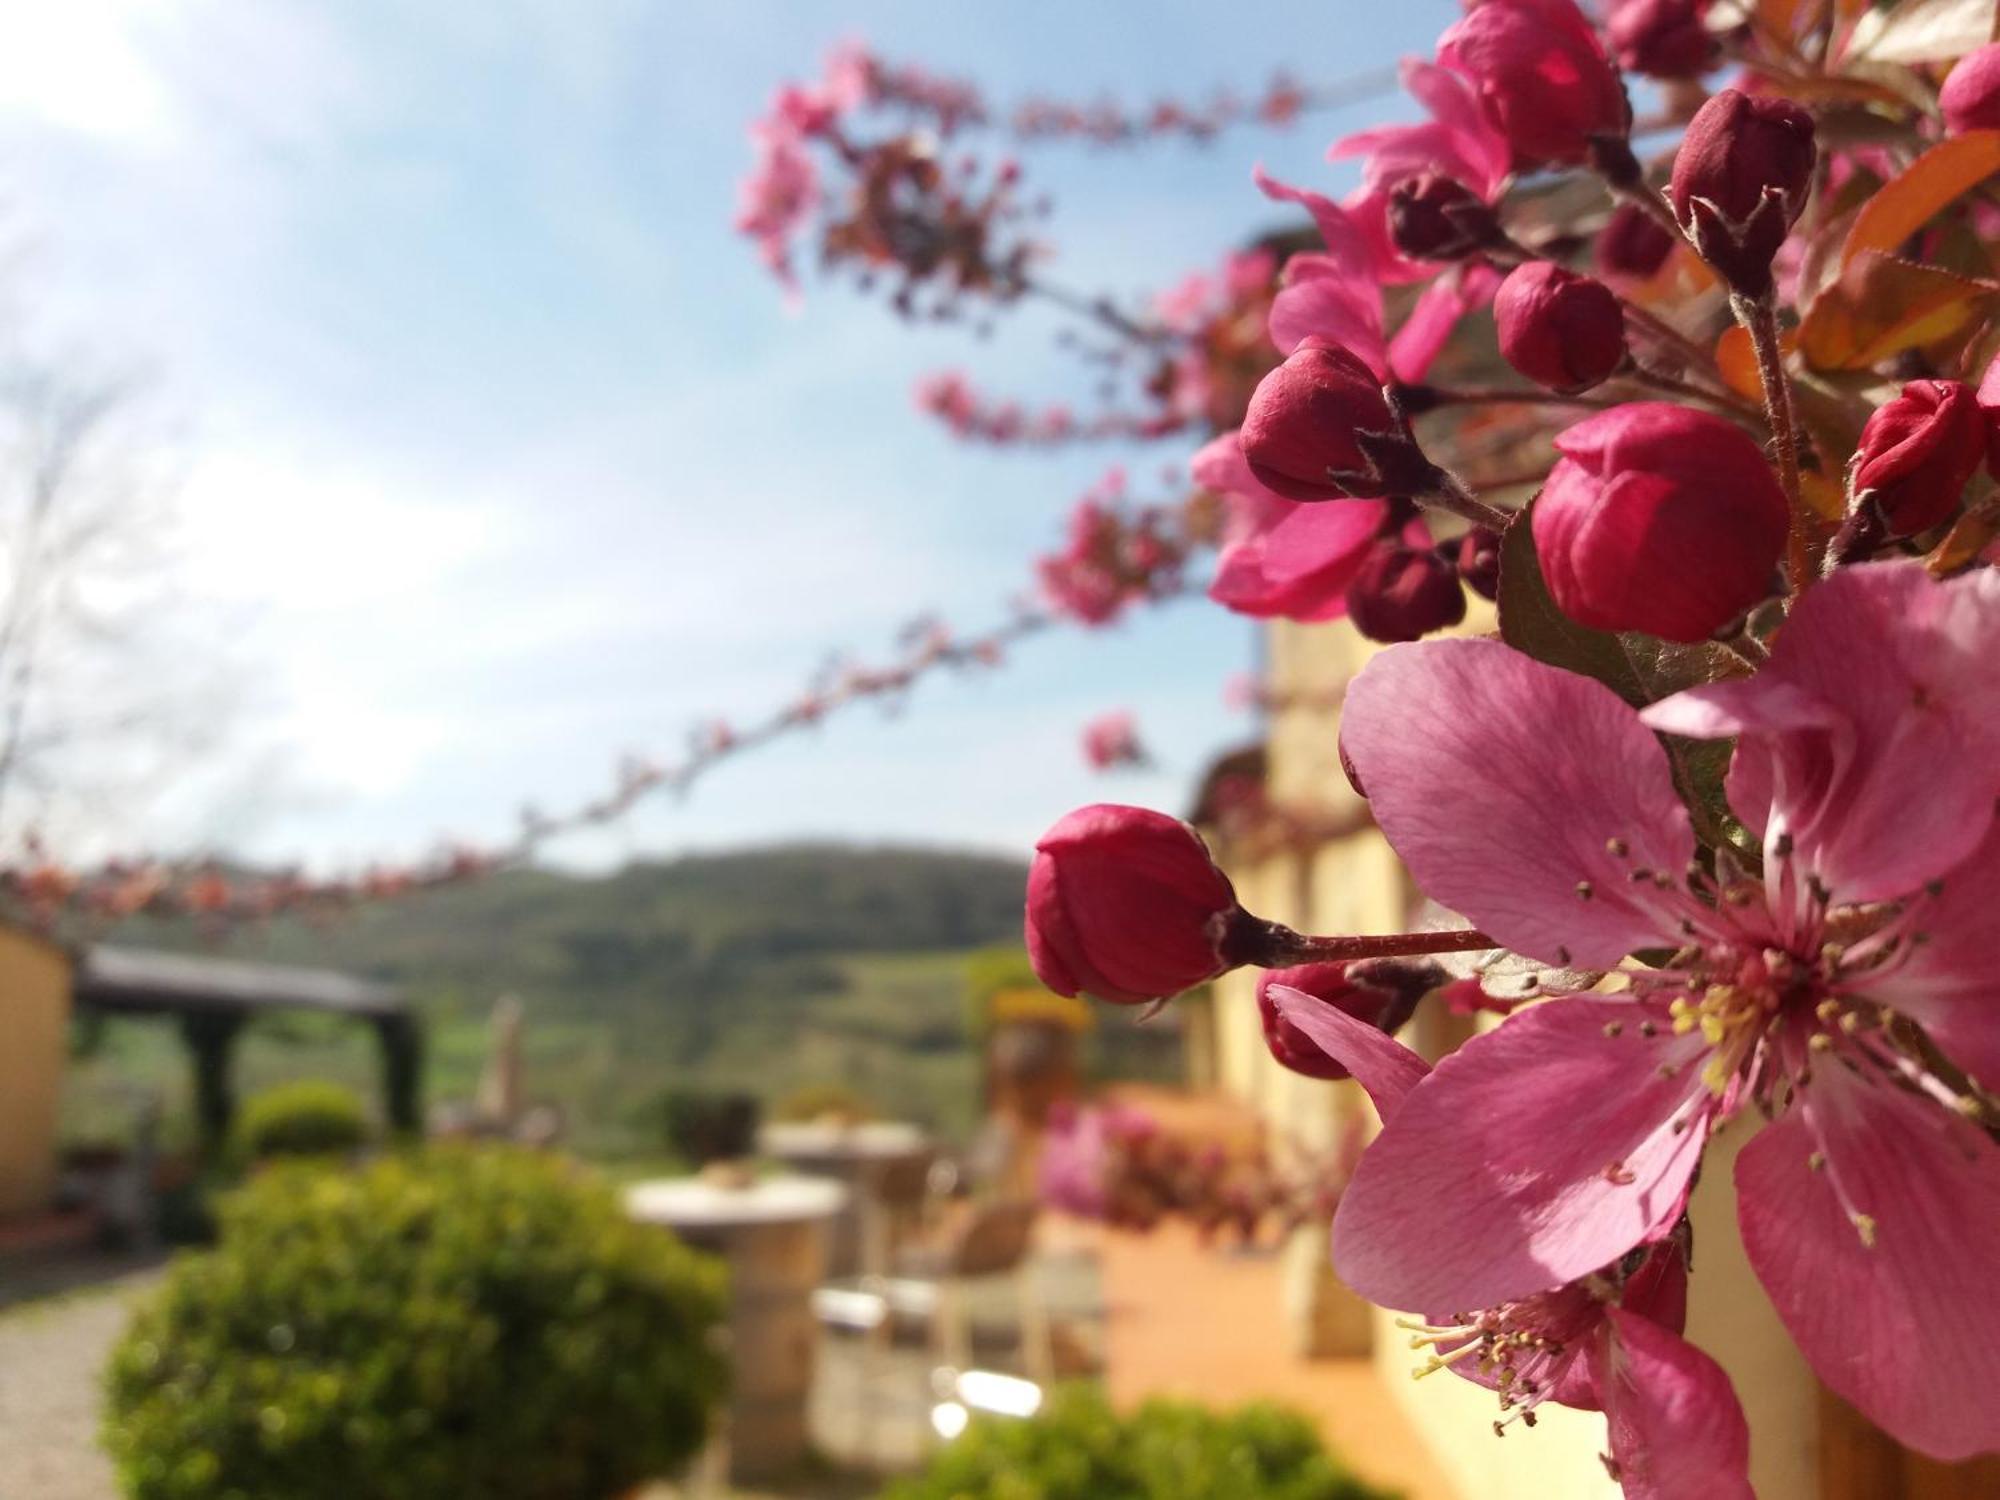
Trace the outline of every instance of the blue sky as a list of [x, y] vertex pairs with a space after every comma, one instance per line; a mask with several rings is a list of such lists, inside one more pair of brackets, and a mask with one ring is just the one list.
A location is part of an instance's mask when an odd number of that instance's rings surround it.
[[[994, 619], [1078, 491], [1120, 456], [1142, 475], [1185, 452], [998, 453], [961, 448], [910, 410], [908, 387], [922, 370], [961, 364], [985, 387], [1036, 394], [1068, 378], [1049, 320], [1022, 313], [991, 343], [904, 328], [879, 306], [812, 281], [793, 315], [727, 224], [747, 154], [742, 127], [782, 77], [808, 75], [841, 36], [980, 82], [994, 98], [1255, 88], [1277, 62], [1324, 82], [1430, 47], [1452, 2], [1287, 4], [583, 3], [67, 3], [20, 8], [0, 65], [0, 204], [27, 253], [10, 294], [51, 339], [147, 368], [176, 419], [182, 590], [227, 623], [227, 668], [241, 700], [219, 750], [112, 843], [209, 841], [326, 864], [419, 850], [441, 835], [504, 836], [524, 799], [555, 808], [598, 791], [622, 750], [677, 747], [691, 723], [715, 713], [744, 720], [793, 690], [834, 647], [878, 651], [900, 620], [932, 609], [971, 629]], [[1220, 704], [1221, 682], [1251, 659], [1252, 628], [1206, 605], [1181, 605], [1104, 633], [1044, 637], [998, 675], [928, 684], [894, 722], [865, 711], [723, 769], [684, 805], [656, 804], [611, 834], [569, 841], [557, 855], [583, 864], [797, 834], [885, 837], [1018, 849], [1071, 804], [1107, 796], [1176, 808], [1206, 757], [1249, 727]], [[1251, 164], [1338, 187], [1348, 179], [1319, 160], [1324, 142], [1403, 103], [1316, 117], [1291, 133], [1239, 132], [1206, 149], [1035, 150], [1028, 170], [1057, 196], [1058, 274], [1078, 288], [1132, 291], [1163, 285], [1274, 219], [1247, 181]], [[1092, 778], [1075, 750], [1081, 722], [1109, 706], [1133, 708], [1162, 762], [1156, 773]]]

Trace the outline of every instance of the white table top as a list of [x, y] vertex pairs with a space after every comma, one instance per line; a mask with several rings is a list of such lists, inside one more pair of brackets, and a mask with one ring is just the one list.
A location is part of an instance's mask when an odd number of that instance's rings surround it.
[[920, 1127], [905, 1122], [878, 1121], [847, 1125], [804, 1122], [769, 1124], [760, 1132], [760, 1147], [765, 1153], [782, 1159], [801, 1158], [868, 1159], [910, 1156], [930, 1148], [930, 1139]]
[[778, 1176], [759, 1179], [741, 1188], [719, 1186], [697, 1177], [646, 1180], [628, 1187], [625, 1194], [626, 1211], [638, 1221], [682, 1228], [724, 1228], [748, 1225], [802, 1222], [831, 1217], [841, 1211], [849, 1197], [847, 1187], [830, 1179], [801, 1176]]

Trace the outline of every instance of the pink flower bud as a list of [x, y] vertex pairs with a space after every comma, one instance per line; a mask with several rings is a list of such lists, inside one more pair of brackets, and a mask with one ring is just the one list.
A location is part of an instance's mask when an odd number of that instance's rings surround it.
[[1616, 60], [1625, 70], [1660, 79], [1691, 79], [1710, 69], [1719, 58], [1716, 40], [1703, 23], [1708, 0], [1625, 0], [1610, 13], [1606, 25], [1607, 37]]
[[1233, 929], [1244, 919], [1231, 885], [1192, 826], [1158, 812], [1110, 803], [1080, 807], [1057, 822], [1039, 841], [1028, 879], [1025, 936], [1034, 970], [1045, 985], [1063, 995], [1087, 994], [1112, 1003], [1138, 1003], [1175, 995], [1234, 966], [1236, 960], [1225, 955]]
[[1863, 429], [1848, 477], [1853, 503], [1873, 502], [1893, 535], [1910, 536], [1939, 524], [1955, 512], [1965, 486], [1986, 457], [1989, 426], [1972, 387], [1956, 380], [1917, 380], [1904, 385], [1899, 396], [1873, 411]]
[[1458, 541], [1455, 557], [1457, 571], [1465, 584], [1486, 599], [1495, 600], [1498, 594], [1500, 563], [1500, 537], [1484, 527], [1472, 527]]
[[1314, 336], [1301, 342], [1285, 361], [1262, 378], [1252, 397], [1240, 431], [1241, 450], [1256, 480], [1276, 494], [1297, 501], [1382, 497], [1428, 490], [1435, 472], [1418, 447], [1404, 417], [1392, 407], [1378, 378], [1360, 358], [1338, 344]]
[[1676, 217], [1695, 248], [1737, 293], [1754, 299], [1770, 295], [1772, 262], [1805, 204], [1817, 156], [1812, 116], [1799, 104], [1781, 97], [1750, 97], [1732, 89], [1719, 92], [1691, 120], [1673, 164], [1670, 197]]
[[1502, 240], [1502, 229], [1491, 207], [1456, 179], [1436, 173], [1425, 173], [1402, 180], [1391, 189], [1385, 211], [1390, 234], [1397, 251], [1420, 260], [1445, 261], [1463, 259]]
[[1636, 630], [1684, 643], [1708, 638], [1767, 596], [1787, 536], [1787, 503], [1760, 445], [1743, 430], [1713, 415], [1666, 403], [1633, 403], [1600, 413], [1568, 429], [1555, 440], [1562, 457], [1552, 470], [1533, 511], [1533, 543], [1550, 592], [1563, 612], [1581, 624], [1607, 630]]
[[1975, 130], [2000, 128], [2000, 43], [1985, 46], [1965, 56], [1953, 68], [1940, 91], [1939, 100], [1948, 133], [1956, 135]]
[[1674, 236], [1646, 212], [1629, 203], [1615, 207], [1597, 239], [1596, 262], [1599, 273], [1607, 278], [1643, 281], [1655, 275], [1665, 263], [1677, 242]]
[[1615, 295], [1601, 283], [1546, 261], [1525, 263], [1510, 272], [1495, 295], [1494, 310], [1501, 354], [1516, 371], [1541, 385], [1565, 394], [1583, 391], [1603, 381], [1624, 363], [1627, 353], [1623, 312]]
[[1347, 600], [1350, 620], [1364, 637], [1381, 642], [1412, 641], [1463, 620], [1466, 608], [1464, 595], [1453, 564], [1429, 549], [1418, 550], [1393, 541], [1377, 545], [1348, 589]]
[[1403, 1027], [1424, 995], [1449, 981], [1444, 969], [1428, 961], [1376, 960], [1357, 963], [1323, 962], [1267, 971], [1260, 976], [1255, 994], [1267, 1049], [1280, 1065], [1301, 1075], [1328, 1080], [1349, 1078], [1349, 1070], [1328, 1055], [1279, 1011], [1269, 992], [1274, 986], [1292, 988], [1390, 1034]]
[[1594, 141], [1626, 138], [1632, 115], [1622, 82], [1606, 57], [1591, 26], [1573, 0], [1483, 0], [1440, 37], [1438, 61], [1473, 80], [1488, 120], [1505, 136], [1517, 157], [1527, 164], [1582, 164], [1591, 158]]

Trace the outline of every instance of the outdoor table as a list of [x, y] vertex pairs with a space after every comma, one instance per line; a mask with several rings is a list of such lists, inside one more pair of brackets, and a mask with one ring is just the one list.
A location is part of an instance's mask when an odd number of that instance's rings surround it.
[[881, 1214], [878, 1185], [885, 1175], [901, 1165], [923, 1163], [935, 1152], [935, 1145], [924, 1129], [909, 1123], [881, 1121], [846, 1124], [808, 1122], [767, 1124], [759, 1135], [761, 1153], [803, 1174], [840, 1181], [852, 1193], [845, 1209], [829, 1227], [827, 1255], [829, 1277], [842, 1278], [865, 1272], [883, 1273], [888, 1267], [863, 1264], [872, 1220]]
[[808, 1412], [817, 1336], [810, 1295], [824, 1277], [826, 1226], [847, 1205], [848, 1189], [824, 1178], [781, 1176], [730, 1187], [695, 1177], [645, 1181], [627, 1189], [626, 1208], [636, 1221], [668, 1227], [690, 1245], [722, 1255], [730, 1270], [730, 1347], [733, 1381], [725, 1432], [728, 1475], [734, 1483], [754, 1482], [781, 1476], [797, 1468], [809, 1453]]

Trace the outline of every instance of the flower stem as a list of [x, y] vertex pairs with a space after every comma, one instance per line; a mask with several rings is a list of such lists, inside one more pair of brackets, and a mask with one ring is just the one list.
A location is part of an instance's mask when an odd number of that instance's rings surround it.
[[1300, 933], [1281, 924], [1270, 923], [1265, 934], [1265, 944], [1253, 961], [1261, 967], [1281, 967], [1304, 962], [1350, 961], [1493, 949], [1499, 945], [1482, 931], [1470, 929], [1360, 936], [1319, 936]]
[[1811, 529], [1803, 497], [1799, 463], [1797, 423], [1790, 388], [1785, 372], [1774, 304], [1768, 296], [1757, 300], [1732, 294], [1731, 309], [1748, 334], [1755, 351], [1764, 398], [1790, 518], [1786, 557], [1787, 581], [1795, 597], [1813, 580]]
[[1511, 519], [1511, 513], [1480, 500], [1456, 475], [1441, 467], [1434, 467], [1432, 487], [1413, 496], [1421, 504], [1427, 504], [1461, 517], [1474, 525], [1498, 532], [1503, 531]]

